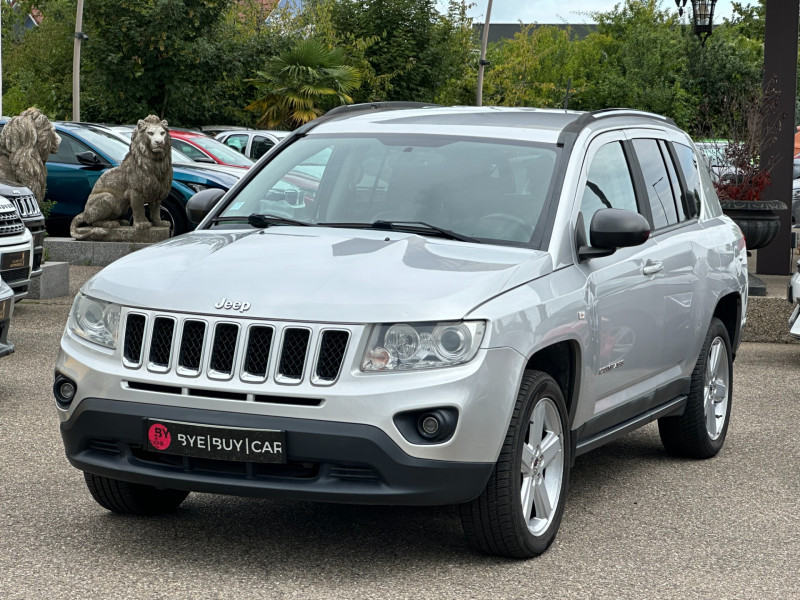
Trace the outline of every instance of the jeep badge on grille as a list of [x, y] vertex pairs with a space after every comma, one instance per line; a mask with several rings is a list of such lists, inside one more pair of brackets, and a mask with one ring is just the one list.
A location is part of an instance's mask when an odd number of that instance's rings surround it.
[[238, 301], [234, 302], [227, 299], [228, 298], [223, 297], [218, 303], [214, 304], [214, 308], [219, 310], [228, 309], [237, 310], [242, 313], [250, 309], [251, 305], [249, 302], [240, 302]]

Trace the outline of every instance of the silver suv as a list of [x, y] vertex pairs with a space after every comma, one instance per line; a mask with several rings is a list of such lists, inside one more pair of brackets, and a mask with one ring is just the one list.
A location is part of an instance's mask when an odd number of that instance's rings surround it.
[[539, 555], [551, 544], [561, 521], [571, 467], [576, 457], [656, 419], [668, 453], [709, 459], [723, 447], [731, 410], [732, 364], [745, 320], [747, 300], [746, 248], [740, 231], [721, 211], [708, 173], [689, 137], [666, 118], [622, 109], [589, 113], [514, 108], [440, 108], [390, 103], [340, 108], [292, 133], [225, 195], [213, 189], [196, 194], [186, 209], [198, 230], [120, 259], [88, 282], [77, 296], [61, 344], [54, 389], [67, 457], [82, 472], [95, 501], [117, 513], [151, 514], [175, 509], [191, 491], [369, 504], [458, 504], [468, 541], [480, 551], [514, 557]]

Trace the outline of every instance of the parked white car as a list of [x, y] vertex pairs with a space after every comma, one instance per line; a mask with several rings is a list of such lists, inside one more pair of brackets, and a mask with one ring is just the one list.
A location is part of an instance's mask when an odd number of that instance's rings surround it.
[[17, 300], [27, 296], [33, 268], [34, 250], [32, 234], [26, 226], [14, 203], [4, 196], [0, 196], [0, 276], [7, 285], [12, 288]]
[[246, 156], [256, 161], [280, 141], [292, 133], [288, 131], [272, 130], [247, 130], [245, 131], [224, 131], [214, 137], [228, 146], [241, 152]]
[[8, 333], [14, 306], [14, 292], [0, 279], [0, 357], [6, 356], [14, 351], [14, 346], [8, 340]]

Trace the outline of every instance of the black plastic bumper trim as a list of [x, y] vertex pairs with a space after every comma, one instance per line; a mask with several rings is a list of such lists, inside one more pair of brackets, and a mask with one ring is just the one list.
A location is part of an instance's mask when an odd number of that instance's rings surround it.
[[[60, 424], [67, 457], [72, 465], [81, 470], [116, 479], [159, 487], [212, 493], [360, 504], [437, 505], [462, 503], [477, 497], [483, 490], [495, 463], [472, 463], [421, 459], [408, 456], [384, 431], [369, 425], [224, 412], [93, 398], [82, 400], [69, 420]], [[145, 418], [151, 418], [222, 426], [281, 430], [286, 432], [287, 459], [292, 463], [315, 463], [320, 467], [314, 477], [253, 476], [253, 469], [249, 467], [238, 473], [190, 470], [177, 466], [141, 459]], [[359, 481], [345, 480], [332, 476], [332, 471], [343, 466], [370, 468], [379, 475], [373, 480]], [[97, 440], [115, 442], [120, 451], [116, 454], [98, 451], [91, 443]]]

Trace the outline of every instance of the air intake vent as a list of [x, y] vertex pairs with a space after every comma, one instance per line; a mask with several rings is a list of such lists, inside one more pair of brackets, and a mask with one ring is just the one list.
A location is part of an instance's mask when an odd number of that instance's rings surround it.
[[2, 271], [0, 277], [5, 283], [10, 284], [28, 280], [30, 271], [29, 267], [24, 267]]
[[178, 367], [192, 373], [199, 373], [201, 364], [203, 345], [205, 334], [206, 325], [203, 321], [187, 320], [184, 324], [179, 354]]
[[127, 366], [139, 366], [141, 362], [142, 347], [143, 343], [146, 320], [145, 316], [137, 314], [129, 314], [127, 320], [125, 332], [125, 338], [123, 350], [123, 356]]
[[255, 326], [250, 329], [249, 339], [245, 358], [244, 369], [245, 374], [253, 377], [262, 379], [266, 377], [270, 353], [270, 349], [274, 331], [272, 327], [259, 326]]
[[348, 343], [349, 335], [348, 331], [325, 331], [322, 336], [320, 347], [319, 357], [317, 362], [315, 375], [317, 379], [327, 382], [333, 382], [338, 378]]
[[155, 368], [155, 370], [167, 370], [169, 369], [175, 323], [175, 319], [164, 317], [157, 317], [154, 321], [151, 343], [149, 358], [150, 368]]
[[232, 373], [239, 327], [238, 325], [227, 323], [221, 323], [216, 326], [210, 365], [211, 375], [222, 376], [229, 377]]
[[304, 367], [310, 335], [310, 331], [306, 329], [292, 328], [287, 328], [284, 333], [283, 344], [278, 374], [286, 379], [299, 381], [303, 378]]

